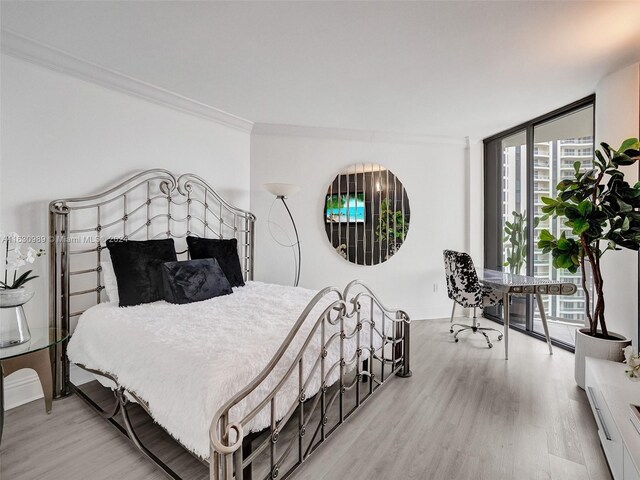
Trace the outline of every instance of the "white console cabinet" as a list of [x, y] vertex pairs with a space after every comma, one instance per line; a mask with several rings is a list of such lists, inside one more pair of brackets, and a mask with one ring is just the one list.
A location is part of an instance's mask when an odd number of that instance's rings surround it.
[[640, 405], [640, 382], [634, 382], [625, 377], [625, 364], [587, 357], [586, 362], [586, 377], [585, 384], [587, 396], [598, 427], [598, 434], [610, 468], [615, 480], [640, 480], [640, 433], [631, 420], [634, 414], [631, 409], [630, 404]]

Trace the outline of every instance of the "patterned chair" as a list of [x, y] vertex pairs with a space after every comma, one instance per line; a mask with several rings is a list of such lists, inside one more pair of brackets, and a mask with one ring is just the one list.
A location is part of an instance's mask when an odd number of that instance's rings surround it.
[[[462, 327], [454, 334], [455, 342], [458, 342], [458, 335], [463, 331], [470, 330], [474, 333], [481, 333], [485, 338], [489, 348], [493, 346], [489, 337], [485, 332], [490, 331], [499, 332], [498, 341], [502, 339], [503, 335], [499, 330], [494, 328], [480, 327], [476, 317], [476, 308], [496, 305], [502, 302], [501, 296], [488, 287], [483, 286], [479, 281], [472, 259], [468, 254], [449, 250], [443, 250], [448, 293], [449, 298], [453, 300], [453, 304], [450, 333], [454, 333], [454, 326]], [[453, 323], [456, 303], [465, 308], [473, 308], [473, 321], [472, 325]]]

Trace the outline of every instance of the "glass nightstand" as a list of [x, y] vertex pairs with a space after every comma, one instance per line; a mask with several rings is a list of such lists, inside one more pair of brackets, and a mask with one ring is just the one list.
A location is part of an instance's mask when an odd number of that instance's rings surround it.
[[68, 339], [69, 336], [67, 332], [47, 327], [31, 329], [31, 339], [25, 343], [15, 346], [0, 348], [0, 442], [2, 437], [4, 418], [4, 401], [3, 378], [21, 369], [29, 368], [34, 370], [37, 374], [43, 389], [46, 413], [51, 413], [53, 394], [52, 365], [51, 358], [51, 347]]

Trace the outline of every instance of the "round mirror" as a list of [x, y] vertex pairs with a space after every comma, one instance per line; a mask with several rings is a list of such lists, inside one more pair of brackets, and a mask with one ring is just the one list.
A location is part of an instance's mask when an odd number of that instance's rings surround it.
[[397, 252], [406, 239], [410, 221], [410, 210], [408, 197], [401, 181], [389, 170], [378, 164], [354, 164], [339, 173], [328, 188], [323, 215], [328, 239], [337, 253], [350, 262], [360, 265], [376, 265], [387, 260]]

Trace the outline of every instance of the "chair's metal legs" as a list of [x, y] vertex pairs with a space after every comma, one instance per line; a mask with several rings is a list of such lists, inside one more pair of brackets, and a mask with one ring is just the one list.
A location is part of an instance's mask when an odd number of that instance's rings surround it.
[[454, 316], [456, 305], [456, 303], [454, 299], [453, 304], [451, 316], [450, 323], [453, 323]]
[[[494, 331], [498, 333], [498, 341], [502, 340], [504, 334], [499, 330], [494, 328], [486, 327], [480, 327], [480, 325], [477, 321], [476, 312], [476, 308], [474, 307], [473, 321], [472, 325], [461, 324], [457, 323], [452, 323], [451, 324], [450, 333], [454, 334], [454, 327], [461, 327], [455, 333], [453, 338], [455, 342], [459, 342], [458, 336], [461, 332], [465, 331], [470, 330], [474, 333], [481, 333], [485, 338], [487, 342], [488, 348], [492, 348], [493, 346], [489, 337], [485, 332]], [[451, 322], [453, 321], [453, 312], [452, 317]], [[455, 308], [455, 302], [454, 304], [454, 310]]]
[[476, 308], [477, 307], [473, 307], [473, 326], [478, 327], [480, 327], [480, 323], [477, 321]]
[[[458, 326], [462, 327], [455, 332], [454, 337], [455, 340], [458, 341], [457, 337], [460, 332], [467, 330], [474, 328], [473, 327], [466, 325], [467, 326], [460, 324], [453, 324], [452, 327], [454, 326]], [[453, 333], [454, 332], [453, 328], [451, 328], [449, 333]]]
[[485, 332], [486, 331], [479, 330], [480, 332], [485, 338], [487, 342], [489, 348], [492, 348], [492, 344], [489, 337]]

